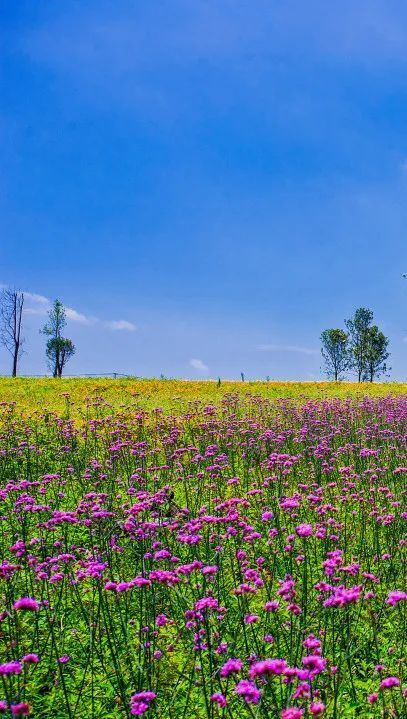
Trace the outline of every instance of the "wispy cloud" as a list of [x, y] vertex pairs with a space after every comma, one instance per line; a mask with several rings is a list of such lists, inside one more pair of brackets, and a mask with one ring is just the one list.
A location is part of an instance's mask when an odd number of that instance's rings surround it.
[[209, 371], [209, 368], [201, 359], [197, 358], [193, 358], [192, 360], [191, 358], [189, 364], [196, 370], [200, 372], [204, 372], [205, 373]]
[[[66, 316], [69, 321], [84, 325], [98, 325], [106, 329], [114, 331], [129, 331], [133, 332], [137, 329], [135, 324], [124, 319], [118, 320], [105, 321], [93, 316], [87, 315], [71, 307], [65, 307]], [[24, 313], [36, 316], [46, 316], [52, 305], [51, 300], [45, 296], [35, 293], [24, 291], [25, 301]], [[0, 284], [0, 287], [5, 287], [8, 285]]]
[[47, 313], [47, 309], [42, 307], [29, 307], [25, 306], [24, 309], [24, 314], [33, 315], [46, 316]]
[[270, 352], [286, 352], [302, 354], [309, 355], [317, 355], [320, 353], [317, 349], [299, 346], [295, 345], [273, 344], [260, 344], [256, 346], [257, 351]]
[[27, 292], [25, 290], [24, 293], [25, 299], [30, 301], [36, 304], [45, 305], [49, 305], [50, 303], [49, 299], [46, 297], [39, 294]]
[[108, 321], [104, 323], [105, 327], [112, 330], [117, 331], [135, 331], [137, 328], [135, 324], [126, 320], [118, 320], [114, 321]]
[[67, 307], [65, 308], [66, 316], [68, 319], [78, 323], [87, 325], [96, 323], [98, 320], [94, 317], [89, 317], [79, 312], [72, 308]]

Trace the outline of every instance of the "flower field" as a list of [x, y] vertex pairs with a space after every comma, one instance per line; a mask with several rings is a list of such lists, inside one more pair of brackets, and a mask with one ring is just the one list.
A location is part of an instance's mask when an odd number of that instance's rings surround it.
[[66, 409], [66, 395], [70, 400], [70, 415], [82, 414], [89, 406], [89, 402], [97, 396], [102, 397], [116, 409], [121, 406], [150, 409], [160, 406], [167, 411], [178, 412], [184, 410], [188, 403], [197, 401], [218, 404], [226, 394], [233, 393], [244, 399], [248, 395], [257, 395], [270, 399], [290, 398], [301, 403], [308, 399], [326, 399], [330, 397], [352, 398], [393, 396], [407, 393], [407, 384], [394, 382], [383, 383], [329, 382], [253, 382], [221, 381], [220, 387], [215, 381], [193, 381], [126, 378], [113, 380], [104, 378], [90, 379], [61, 378], [57, 386], [51, 377], [38, 379], [30, 378], [0, 378], [0, 400], [17, 402], [20, 411], [30, 412], [36, 409], [53, 410], [61, 412]]
[[14, 384], [4, 380], [0, 410], [0, 716], [67, 719], [117, 719], [141, 715], [148, 719], [278, 719], [407, 718], [406, 645], [406, 464], [407, 397], [402, 386], [373, 385], [352, 391], [352, 385], [325, 386], [274, 385], [219, 388], [208, 382], [197, 392], [192, 383], [144, 382], [19, 380]]

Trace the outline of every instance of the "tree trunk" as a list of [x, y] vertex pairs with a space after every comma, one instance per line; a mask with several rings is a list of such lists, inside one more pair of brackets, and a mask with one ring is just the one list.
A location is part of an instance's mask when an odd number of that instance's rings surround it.
[[18, 353], [18, 349], [15, 349], [13, 357], [12, 376], [12, 377], [16, 377], [17, 375], [17, 369]]
[[55, 360], [55, 364], [53, 376], [55, 377], [59, 377], [59, 351], [57, 347], [56, 349]]

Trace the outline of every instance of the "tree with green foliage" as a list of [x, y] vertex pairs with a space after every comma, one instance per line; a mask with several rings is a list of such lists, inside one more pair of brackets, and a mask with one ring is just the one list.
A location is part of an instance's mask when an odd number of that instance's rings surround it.
[[353, 317], [345, 321], [345, 324], [349, 334], [350, 350], [351, 361], [350, 366], [357, 372], [358, 382], [363, 381], [366, 373], [367, 361], [369, 342], [369, 331], [373, 318], [373, 312], [366, 308], [361, 307], [356, 310]]
[[339, 328], [331, 328], [323, 331], [321, 335], [321, 342], [322, 344], [321, 351], [325, 364], [325, 371], [328, 377], [338, 381], [343, 378], [343, 373], [350, 367], [349, 335], [343, 330]]
[[50, 368], [53, 369], [53, 377], [62, 377], [63, 369], [68, 361], [75, 354], [76, 348], [71, 339], [59, 337], [61, 338], [52, 338], [47, 341], [46, 350], [46, 354]]
[[389, 356], [389, 352], [387, 351], [389, 340], [378, 328], [376, 324], [368, 329], [368, 340], [366, 358], [366, 365], [364, 375], [364, 379], [373, 382], [375, 377], [385, 374], [390, 368], [387, 367], [386, 362]]
[[49, 337], [46, 346], [46, 355], [49, 365], [54, 377], [61, 377], [63, 369], [70, 358], [74, 355], [76, 350], [75, 346], [71, 340], [63, 337], [62, 332], [66, 324], [66, 313], [63, 305], [57, 298], [54, 303], [48, 314], [48, 321], [44, 326], [41, 332]]
[[358, 308], [353, 317], [345, 322], [350, 338], [350, 345], [351, 367], [356, 371], [359, 382], [364, 381], [369, 381], [373, 382], [374, 378], [386, 373], [388, 369], [386, 363], [389, 356], [388, 347], [389, 341], [376, 325], [372, 325], [373, 317], [373, 312], [366, 308]]

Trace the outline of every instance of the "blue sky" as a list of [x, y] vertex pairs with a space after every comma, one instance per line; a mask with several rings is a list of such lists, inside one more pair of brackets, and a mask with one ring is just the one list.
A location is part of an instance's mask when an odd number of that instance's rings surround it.
[[[5, 1], [1, 5], [0, 204], [0, 282], [14, 284], [29, 293], [25, 318], [26, 353], [20, 366], [23, 373], [45, 372], [44, 341], [38, 331], [45, 319], [47, 300], [59, 297], [69, 309], [68, 335], [77, 343], [77, 354], [68, 367], [71, 373], [116, 371], [147, 376], [238, 377], [243, 370], [251, 378], [314, 379], [320, 377], [319, 333], [326, 327], [339, 326], [360, 304], [374, 309], [375, 319], [391, 339], [392, 378], [407, 379], [407, 281], [400, 277], [407, 268], [407, 5], [399, 0], [354, 0], [330, 3], [322, 0], [109, 0]], [[9, 357], [0, 351], [0, 372], [8, 371]]]

